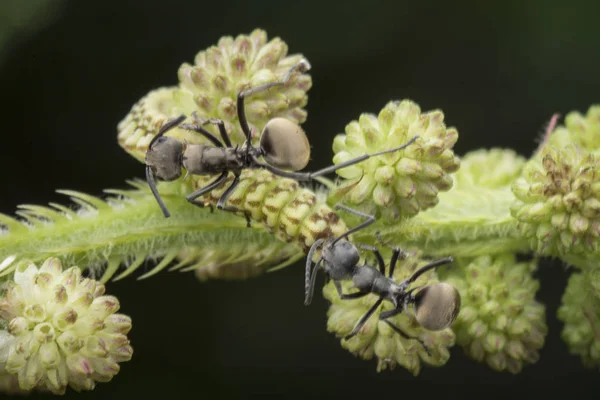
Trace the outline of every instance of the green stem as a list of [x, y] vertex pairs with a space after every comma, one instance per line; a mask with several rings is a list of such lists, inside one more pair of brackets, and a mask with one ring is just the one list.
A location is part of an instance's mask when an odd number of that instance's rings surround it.
[[517, 230], [517, 221], [510, 216], [509, 207], [514, 198], [509, 188], [493, 189], [475, 188], [454, 189], [449, 192], [439, 194], [440, 202], [436, 207], [420, 214], [404, 223], [391, 226], [379, 223], [375, 228], [355, 234], [355, 239], [362, 242], [375, 243], [374, 231], [379, 230], [383, 239], [388, 242], [409, 247], [417, 247], [430, 255], [452, 255], [458, 257], [473, 257], [486, 254], [529, 251], [529, 246]]
[[[205, 249], [213, 254], [220, 253], [223, 260], [236, 253], [231, 248], [242, 248], [246, 245], [256, 248], [281, 247], [272, 260], [278, 262], [301, 251], [290, 245], [279, 241], [258, 224], [249, 229], [243, 216], [217, 211], [211, 213], [209, 209], [201, 209], [188, 203], [181, 190], [164, 194], [163, 199], [173, 215], [165, 219], [148, 189], [141, 188], [136, 191], [112, 191], [122, 195], [104, 200], [76, 192], [65, 192], [82, 206], [77, 212], [57, 205], [64, 213], [48, 207], [32, 206], [21, 206], [17, 213], [31, 222], [30, 227], [7, 216], [1, 216], [0, 222], [8, 226], [10, 231], [0, 236], [0, 262], [5, 261], [0, 272], [4, 275], [9, 273], [18, 260], [40, 261], [50, 257], [56, 257], [69, 264], [92, 269], [102, 267], [108, 262], [109, 274], [103, 277], [104, 282], [114, 274], [121, 263], [149, 257], [169, 257], [172, 261], [180, 251], [187, 248]], [[161, 185], [162, 190], [173, 188], [177, 185]], [[12, 264], [7, 262], [16, 256]]]

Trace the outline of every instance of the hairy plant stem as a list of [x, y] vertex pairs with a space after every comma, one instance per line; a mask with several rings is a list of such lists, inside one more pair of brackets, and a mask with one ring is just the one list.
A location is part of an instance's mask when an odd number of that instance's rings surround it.
[[488, 254], [511, 252], [529, 251], [529, 244], [521, 238], [517, 228], [517, 221], [510, 216], [509, 207], [514, 197], [508, 188], [493, 189], [473, 188], [468, 190], [462, 189], [454, 189], [447, 193], [440, 193], [440, 203], [434, 208], [421, 213], [413, 218], [392, 226], [379, 224], [375, 228], [355, 233], [355, 240], [365, 243], [377, 244], [374, 233], [377, 229], [385, 241], [391, 244], [418, 248], [427, 254], [439, 256], [451, 254], [456, 257], [473, 257]]
[[[115, 191], [123, 196], [105, 200], [73, 192], [65, 192], [83, 207], [77, 212], [70, 210], [63, 214], [49, 208], [22, 206], [18, 214], [28, 218], [30, 227], [2, 216], [2, 222], [11, 229], [0, 237], [0, 260], [4, 260], [0, 273], [9, 274], [12, 255], [17, 260], [27, 259], [36, 262], [49, 257], [57, 257], [65, 262], [95, 271], [107, 264], [103, 282], [115, 274], [120, 264], [151, 257], [168, 259], [159, 269], [165, 268], [182, 250], [190, 247], [228, 254], [232, 249], [252, 245], [261, 247], [281, 245], [278, 262], [300, 257], [300, 249], [279, 240], [255, 221], [249, 230], [243, 217], [231, 213], [192, 206], [186, 200], [180, 183], [162, 185], [165, 201], [173, 216], [164, 218], [149, 191], [139, 184], [137, 191]], [[438, 206], [400, 224], [389, 226], [378, 223], [355, 234], [354, 242], [376, 244], [375, 232], [379, 231], [386, 242], [396, 245], [419, 247], [423, 252], [432, 255], [452, 255], [458, 257], [472, 257], [485, 254], [525, 251], [529, 248], [518, 234], [515, 221], [509, 214], [508, 207], [513, 198], [509, 189], [482, 189], [478, 190], [454, 190], [440, 195], [441, 200]], [[28, 214], [22, 212], [28, 207]], [[347, 218], [345, 213], [339, 217]]]
[[[0, 222], [8, 226], [10, 231], [0, 236], [0, 251], [1, 275], [7, 275], [18, 260], [29, 260], [35, 262], [54, 256], [71, 265], [77, 265], [84, 269], [101, 268], [107, 261], [110, 274], [103, 277], [104, 282], [114, 274], [120, 263], [135, 258], [170, 256], [173, 260], [178, 252], [187, 247], [212, 249], [221, 249], [224, 254], [233, 248], [251, 244], [255, 246], [268, 246], [277, 240], [257, 223], [249, 230], [244, 218], [227, 212], [198, 208], [188, 203], [179, 191], [164, 194], [163, 198], [173, 215], [169, 218], [164, 217], [148, 190], [141, 189], [133, 191], [122, 191], [125, 199], [111, 198], [106, 201], [94, 197], [72, 192], [74, 200], [83, 206], [81, 210], [75, 211], [63, 207], [64, 214], [47, 207], [33, 206], [37, 209], [28, 215], [29, 226], [1, 215]], [[292, 246], [281, 242], [281, 248]], [[15, 257], [15, 262], [7, 262]], [[18, 214], [25, 216], [22, 210]]]

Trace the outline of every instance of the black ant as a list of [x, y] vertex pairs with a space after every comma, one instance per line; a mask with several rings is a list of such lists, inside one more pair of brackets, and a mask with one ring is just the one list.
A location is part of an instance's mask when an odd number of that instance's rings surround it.
[[[408, 278], [398, 284], [393, 277], [397, 261], [406, 258], [406, 254], [398, 247], [393, 247], [388, 275], [385, 274], [385, 263], [381, 254], [377, 248], [363, 245], [357, 246], [373, 253], [377, 260], [379, 269], [366, 265], [358, 266], [360, 255], [356, 246], [347, 240], [341, 240], [373, 223], [376, 218], [339, 204], [335, 207], [368, 219], [336, 238], [318, 239], [310, 248], [307, 259], [305, 273], [305, 305], [310, 305], [313, 296], [317, 272], [321, 263], [328, 278], [332, 280], [341, 299], [356, 299], [372, 293], [380, 297], [356, 324], [351, 333], [344, 337], [347, 340], [355, 336], [384, 300], [390, 301], [395, 308], [379, 313], [379, 319], [385, 322], [396, 332], [406, 339], [414, 339], [420, 342], [429, 355], [429, 350], [422, 340], [408, 335], [388, 319], [405, 311], [409, 313], [409, 304], [414, 306], [414, 316], [418, 323], [426, 329], [433, 331], [438, 331], [446, 328], [452, 324], [458, 315], [461, 303], [460, 293], [451, 285], [443, 282], [408, 289], [410, 285], [424, 273], [439, 266], [453, 262], [453, 257], [443, 258], [432, 262], [420, 268]], [[358, 291], [351, 293], [343, 293], [341, 282], [351, 280]], [[320, 246], [323, 250], [311, 274], [312, 259], [315, 252]], [[377, 234], [378, 239], [382, 242], [381, 237]]]
[[[307, 165], [310, 158], [310, 144], [304, 132], [298, 124], [284, 118], [274, 118], [267, 122], [261, 134], [259, 147], [253, 147], [251, 141], [251, 132], [245, 115], [244, 98], [287, 83], [294, 72], [304, 72], [309, 70], [310, 66], [307, 60], [303, 59], [292, 67], [282, 80], [263, 84], [240, 92], [237, 97], [237, 109], [240, 126], [246, 137], [246, 143], [240, 148], [232, 146], [223, 121], [215, 118], [202, 121], [194, 114], [198, 124], [181, 124], [186, 117], [182, 115], [165, 123], [150, 143], [145, 159], [147, 181], [165, 217], [171, 216], [156, 188], [155, 177], [165, 181], [174, 181], [182, 175], [182, 167], [188, 174], [199, 175], [211, 175], [220, 174], [216, 179], [204, 187], [185, 197], [189, 202], [201, 206], [195, 199], [217, 188], [227, 177], [230, 171], [235, 175], [233, 181], [218, 200], [216, 207], [221, 210], [238, 211], [225, 206], [226, 201], [239, 183], [242, 170], [264, 168], [276, 175], [301, 181], [308, 181], [314, 178], [360, 162], [372, 157], [401, 150], [414, 142], [419, 137], [416, 136], [400, 147], [365, 155], [313, 172], [294, 172], [302, 169]], [[193, 131], [205, 136], [213, 145], [183, 143], [174, 138], [162, 136], [169, 130], [176, 126]], [[222, 142], [201, 126], [207, 122], [218, 126]], [[262, 157], [266, 162], [258, 160]]]

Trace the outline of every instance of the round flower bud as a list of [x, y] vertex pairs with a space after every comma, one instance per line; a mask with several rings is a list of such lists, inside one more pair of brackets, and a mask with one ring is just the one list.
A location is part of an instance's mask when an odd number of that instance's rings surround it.
[[595, 368], [600, 367], [600, 294], [591, 286], [589, 271], [573, 273], [569, 279], [566, 289], [562, 297], [562, 303], [557, 312], [558, 317], [564, 324], [561, 336], [569, 347], [571, 353], [579, 356], [586, 367]]
[[5, 370], [17, 378], [19, 387], [26, 391], [36, 390], [49, 391], [56, 394], [64, 394], [68, 385], [76, 391], [92, 390], [97, 382], [107, 382], [120, 371], [119, 363], [130, 360], [133, 352], [126, 335], [131, 328], [131, 320], [126, 315], [116, 314], [120, 305], [116, 297], [104, 295], [104, 285], [92, 279], [83, 279], [77, 266], [63, 271], [60, 260], [51, 258], [45, 261], [40, 268], [33, 264], [21, 263], [15, 271], [14, 278], [0, 303], [0, 313], [8, 322], [8, 329], [0, 338], [0, 356], [5, 364]]
[[[386, 323], [378, 319], [380, 313], [394, 308], [390, 302], [384, 301], [355, 336], [348, 340], [342, 339], [341, 343], [343, 347], [359, 357], [368, 360], [374, 357], [378, 360], [377, 370], [393, 369], [399, 365], [405, 368], [415, 376], [419, 374], [423, 363], [432, 366], [442, 366], [449, 360], [450, 354], [448, 349], [454, 345], [455, 338], [454, 334], [450, 328], [434, 331], [427, 330], [417, 322], [414, 314], [404, 312], [394, 317], [387, 319], [408, 335], [420, 339], [430, 351], [429, 355], [421, 342], [414, 339], [407, 339], [396, 332]], [[358, 299], [341, 300], [332, 280], [323, 289], [323, 296], [332, 303], [328, 311], [327, 330], [342, 338], [349, 334], [359, 320], [377, 300], [378, 296], [371, 294]], [[418, 258], [417, 253], [412, 253], [407, 259], [398, 261], [394, 274], [395, 281], [400, 282], [410, 276], [428, 262]], [[436, 282], [436, 271], [430, 270], [419, 277], [410, 287], [422, 286]], [[352, 293], [351, 282], [341, 282], [344, 293]], [[376, 265], [375, 260], [369, 260], [367, 265]]]
[[564, 120], [564, 124], [557, 127], [549, 136], [546, 145], [556, 148], [562, 148], [569, 144], [573, 144], [595, 155], [600, 155], [600, 105], [593, 105], [589, 107], [586, 115], [583, 115], [579, 112], [574, 111], [567, 114]]
[[532, 159], [525, 166], [521, 177], [516, 180], [511, 188], [517, 200], [511, 207], [511, 215], [518, 220], [522, 234], [530, 239], [532, 247], [540, 253], [550, 255], [562, 255], [566, 253], [578, 253], [583, 254], [589, 251], [594, 251], [598, 248], [600, 229], [600, 186], [597, 181], [600, 171], [600, 159], [592, 154], [572, 144], [559, 149], [548, 146], [544, 147], [539, 156]]
[[401, 146], [415, 136], [420, 136], [417, 140], [403, 150], [374, 157], [349, 167], [336, 171], [338, 175], [347, 180], [336, 192], [345, 194], [343, 200], [348, 205], [379, 217], [386, 221], [393, 222], [400, 217], [409, 217], [436, 205], [438, 201], [438, 193], [449, 190], [454, 185], [450, 173], [458, 170], [460, 162], [452, 149], [458, 138], [458, 131], [454, 128], [446, 128], [444, 121], [444, 114], [438, 110], [423, 113], [417, 104], [409, 100], [389, 102], [377, 116], [372, 114], [362, 114], [359, 119], [348, 124], [344, 134], [337, 135], [333, 142], [334, 163], [339, 164], [356, 157]]
[[[194, 65], [183, 63], [179, 69], [179, 87], [173, 94], [183, 110], [194, 111], [202, 118], [219, 118], [225, 122], [233, 144], [243, 144], [245, 137], [239, 126], [237, 115], [237, 97], [240, 91], [283, 79], [292, 67], [302, 59], [301, 55], [288, 55], [288, 45], [279, 38], [268, 40], [265, 31], [258, 29], [247, 35], [240, 35], [235, 38], [222, 36], [217, 45], [200, 52], [196, 55]], [[297, 123], [303, 123], [306, 118], [306, 112], [303, 108], [307, 102], [307, 92], [312, 84], [310, 75], [295, 73], [285, 85], [248, 97], [245, 102], [246, 115], [254, 138], [258, 138], [264, 126], [271, 118], [282, 117]]]
[[539, 356], [538, 350], [543, 346], [547, 329], [545, 321], [545, 306], [534, 299], [540, 283], [531, 276], [536, 267], [535, 262], [517, 262], [513, 253], [494, 256], [480, 256], [468, 262], [459, 260], [456, 267], [442, 272], [441, 277], [458, 289], [462, 300], [462, 309], [452, 327], [456, 334], [457, 342], [469, 356], [477, 361], [486, 363], [492, 368], [499, 371], [506, 370], [514, 374], [519, 373], [525, 364], [538, 362]]

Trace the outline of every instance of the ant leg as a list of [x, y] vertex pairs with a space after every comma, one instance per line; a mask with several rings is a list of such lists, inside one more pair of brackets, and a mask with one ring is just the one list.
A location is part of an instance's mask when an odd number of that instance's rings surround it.
[[223, 182], [227, 176], [229, 172], [224, 172], [212, 182], [206, 186], [186, 196], [186, 200], [196, 205], [200, 205], [194, 201], [201, 196], [208, 193], [213, 190]]
[[202, 135], [208, 139], [210, 141], [217, 147], [221, 148], [225, 147], [223, 145], [216, 137], [206, 130], [199, 125], [189, 124], [182, 124], [179, 126], [183, 129], [194, 131]]
[[396, 325], [387, 319], [402, 313], [402, 309], [400, 307], [399, 309], [395, 309], [382, 312], [379, 316], [379, 319], [383, 321], [388, 324], [391, 328], [399, 334], [406, 339], [410, 339], [418, 341], [422, 345], [429, 356], [431, 356], [431, 352], [425, 343], [419, 338], [410, 336], [403, 331]]
[[251, 134], [245, 113], [245, 105], [244, 107], [245, 98], [250, 96], [267, 90], [275, 86], [280, 86], [285, 85], [296, 71], [302, 73], [307, 71], [311, 68], [309, 62], [303, 58], [296, 64], [292, 66], [284, 78], [278, 81], [263, 84], [240, 92], [237, 97], [237, 109], [240, 126], [245, 135], [248, 144], [247, 149], [247, 154], [251, 144]]
[[372, 251], [377, 259], [379, 267], [381, 274], [385, 276], [385, 263], [381, 254], [378, 249], [372, 246], [365, 245], [361, 244], [358, 244], [357, 247], [367, 250]]
[[360, 217], [368, 219], [355, 227], [348, 230], [348, 231], [341, 235], [332, 242], [332, 246], [341, 239], [348, 236], [353, 233], [362, 229], [375, 222], [375, 217], [371, 215], [355, 210], [341, 204], [336, 204], [335, 209], [343, 210], [351, 213]]
[[250, 212], [246, 210], [240, 210], [236, 207], [233, 206], [229, 206], [225, 204], [235, 189], [238, 185], [240, 181], [240, 173], [234, 173], [234, 179], [230, 186], [226, 189], [217, 202], [217, 209], [225, 211], [234, 213], [242, 211], [245, 217], [247, 223], [247, 227], [250, 228], [251, 224]]
[[334, 281], [334, 285], [339, 295], [340, 299], [345, 300], [349, 300], [354, 299], [361, 298], [369, 294], [371, 292], [361, 292], [347, 293], [343, 293], [341, 285], [342, 284], [338, 281]]
[[380, 297], [373, 305], [357, 323], [350, 334], [346, 335], [343, 339], [348, 340], [357, 334], [362, 327], [364, 326], [367, 321], [381, 304], [383, 302], [383, 298]]
[[407, 253], [399, 247], [395, 246], [383, 241], [382, 236], [381, 238], [380, 232], [376, 232], [375, 234], [379, 242], [393, 249], [393, 251], [390, 263], [390, 269], [388, 277], [393, 279], [393, 276], [398, 259], [403, 258], [401, 259], [406, 259]]
[[440, 266], [451, 263], [454, 261], [453, 257], [447, 257], [435, 261], [428, 264], [422, 267], [414, 273], [411, 277], [404, 281], [407, 285], [413, 282], [424, 273], [432, 269], [438, 268]]
[[316, 250], [324, 241], [324, 239], [319, 239], [314, 242], [309, 251], [306, 262], [305, 271], [305, 299], [304, 303], [307, 307], [311, 303], [314, 291], [314, 288], [316, 280], [316, 275], [321, 262], [322, 262], [322, 258], [319, 258], [311, 274], [311, 269], [312, 259], [314, 254]]
[[214, 213], [214, 208], [212, 204], [208, 203], [208, 205], [202, 202], [197, 200], [192, 200], [194, 201], [190, 201], [190, 203], [200, 208], [205, 208], [208, 206], [210, 213]]
[[401, 150], [412, 144], [420, 136], [415, 136], [403, 145], [395, 148], [361, 156], [355, 158], [336, 165], [333, 165], [314, 172], [308, 172], [304, 173], [300, 172], [286, 171], [276, 168], [265, 162], [260, 161], [256, 156], [252, 156], [253, 161], [256, 165], [266, 169], [276, 175], [301, 181], [309, 181], [315, 178], [358, 163], [373, 157]]
[[217, 125], [222, 139], [226, 146], [227, 147], [233, 147], [225, 127], [225, 125], [223, 120], [215, 118], [209, 118], [203, 121], [197, 114], [195, 110], [192, 114], [193, 117], [200, 125], [209, 124]]

